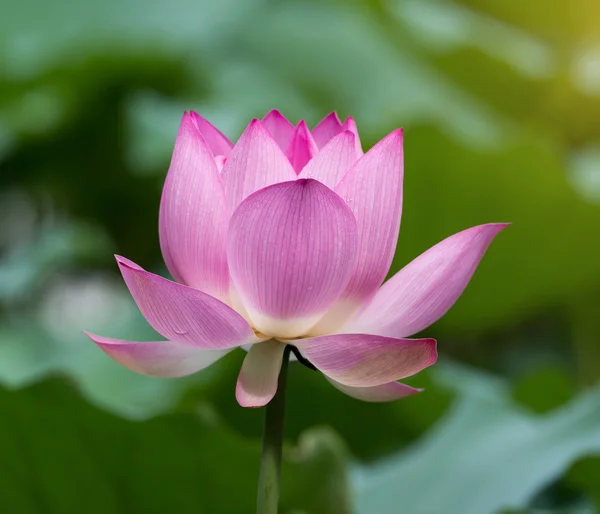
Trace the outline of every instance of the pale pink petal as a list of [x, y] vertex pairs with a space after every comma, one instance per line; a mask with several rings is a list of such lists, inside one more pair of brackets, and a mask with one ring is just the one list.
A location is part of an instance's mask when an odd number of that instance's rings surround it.
[[170, 341], [176, 341], [200, 348], [211, 349], [227, 349], [256, 341], [253, 330], [239, 314], [219, 300], [196, 289], [172, 282], [154, 274], [145, 271], [134, 263], [122, 257], [116, 256], [123, 277], [139, 309], [152, 327]]
[[358, 131], [357, 125], [352, 117], [348, 117], [345, 121], [342, 126], [342, 130], [347, 130], [351, 132], [355, 135], [355, 148], [358, 159], [364, 154], [361, 143]]
[[297, 178], [296, 174], [288, 159], [259, 120], [255, 119], [250, 124], [234, 147], [225, 164], [221, 175], [225, 186], [225, 191], [231, 212], [250, 194], [269, 185], [281, 182], [293, 180]]
[[287, 155], [296, 173], [299, 173], [305, 166], [319, 151], [317, 146], [304, 120], [301, 120], [296, 128], [294, 135], [288, 150]]
[[219, 155], [228, 156], [234, 144], [223, 134], [207, 120], [196, 113], [193, 110], [190, 114], [193, 121], [215, 157]]
[[336, 112], [332, 112], [318, 123], [312, 131], [313, 137], [319, 148], [323, 148], [331, 139], [339, 134], [342, 130], [342, 124], [338, 117]]
[[300, 179], [293, 182], [286, 182], [263, 189], [250, 196], [238, 207], [231, 220], [229, 234], [228, 257], [232, 279], [254, 326], [261, 332], [269, 336], [294, 337], [301, 335], [323, 315], [344, 289], [354, 268], [357, 236], [355, 218], [343, 200], [323, 184], [310, 179]]
[[354, 387], [346, 386], [326, 376], [324, 377], [336, 388], [349, 396], [362, 401], [371, 402], [388, 402], [407, 397], [423, 391], [423, 389], [419, 389], [397, 382], [391, 382], [382, 385], [370, 387]]
[[141, 374], [158, 377], [179, 377], [189, 375], [208, 367], [231, 350], [204, 350], [185, 344], [169, 341], [135, 342], [104, 337], [85, 332], [87, 336], [103, 350], [112, 359], [131, 370]]
[[396, 130], [376, 145], [355, 164], [336, 187], [335, 191], [351, 208], [356, 218], [359, 232], [357, 266], [347, 287], [336, 306], [319, 324], [315, 329], [316, 334], [331, 333], [355, 310], [373, 296], [385, 278], [393, 258], [400, 224], [402, 201], [403, 158], [402, 130]]
[[330, 378], [346, 386], [357, 387], [370, 387], [383, 385], [410, 376], [435, 363], [437, 359], [436, 342], [432, 339], [399, 339], [366, 334], [335, 334], [291, 341], [312, 364]]
[[176, 142], [169, 171], [165, 181], [160, 208], [159, 221], [160, 244], [165, 262], [174, 278], [178, 281], [199, 289], [227, 302], [229, 280], [226, 256], [226, 236], [229, 216], [222, 182], [214, 159], [192, 120], [191, 116], [186, 113], [182, 120]]
[[508, 224], [488, 224], [471, 228], [449, 237], [422, 254], [402, 269], [382, 286], [368, 306], [358, 316], [342, 328], [344, 332], [364, 331], [394, 337], [406, 337], [419, 332], [436, 321], [445, 314], [461, 295], [475, 271], [486, 250], [494, 238]]
[[267, 404], [274, 396], [277, 390], [279, 376], [285, 344], [275, 340], [271, 340], [266, 342], [255, 344], [250, 348], [244, 360], [238, 379], [236, 389], [236, 397], [241, 407], [261, 407]]
[[296, 129], [293, 124], [286, 119], [278, 110], [271, 110], [262, 120], [263, 125], [271, 135], [285, 154], [288, 151]]
[[308, 164], [304, 167], [299, 175], [299, 178], [312, 178], [319, 181], [333, 189], [345, 174], [357, 160], [355, 152], [354, 141], [355, 137], [350, 131], [344, 131], [330, 140]]

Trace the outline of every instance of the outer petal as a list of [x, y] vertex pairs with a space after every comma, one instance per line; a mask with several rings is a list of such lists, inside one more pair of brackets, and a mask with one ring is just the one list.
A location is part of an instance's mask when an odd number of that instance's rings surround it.
[[344, 289], [354, 268], [357, 236], [356, 225], [353, 215], [342, 199], [321, 183], [310, 179], [300, 179], [293, 182], [277, 184], [257, 192], [249, 197], [238, 207], [231, 220], [229, 234], [228, 257], [232, 278], [240, 297], [255, 327], [268, 336], [296, 337], [302, 334], [323, 315]]
[[159, 228], [161, 249], [167, 266], [175, 279], [221, 299], [227, 300], [229, 285], [228, 270], [226, 256], [226, 238], [228, 219], [228, 214], [222, 182], [214, 158], [197, 129], [190, 115], [186, 113], [183, 118], [176, 141], [172, 159], [163, 190], [159, 218]]
[[347, 130], [355, 134], [355, 146], [357, 158], [360, 158], [364, 153], [362, 149], [361, 143], [359, 135], [357, 126], [354, 119], [352, 117], [348, 117], [345, 121], [342, 126], [342, 130]]
[[156, 377], [181, 377], [197, 372], [209, 366], [231, 350], [202, 350], [185, 344], [169, 341], [143, 342], [135, 342], [103, 337], [85, 332], [87, 336], [95, 343], [110, 357], [120, 364], [135, 372]]
[[319, 324], [315, 329], [315, 334], [331, 333], [353, 312], [373, 296], [385, 278], [394, 255], [400, 223], [402, 202], [403, 156], [403, 139], [401, 130], [397, 130], [386, 137], [376, 145], [355, 164], [336, 187], [335, 191], [347, 202], [356, 217], [359, 231], [357, 265], [354, 273], [338, 304]]
[[370, 402], [388, 402], [407, 397], [423, 391], [423, 389], [419, 389], [397, 382], [392, 382], [378, 386], [370, 387], [354, 387], [346, 386], [328, 377], [325, 378], [335, 387], [347, 395], [359, 400]]
[[295, 171], [299, 174], [300, 172], [305, 166], [318, 152], [318, 147], [313, 138], [304, 120], [301, 120], [296, 128], [293, 138], [287, 153], [289, 159]]
[[336, 112], [330, 112], [322, 121], [318, 123], [312, 131], [313, 137], [319, 148], [323, 148], [331, 139], [339, 134], [343, 130], [341, 121], [339, 119]]
[[436, 341], [432, 339], [399, 339], [366, 334], [338, 334], [297, 340], [290, 342], [298, 347], [306, 358], [328, 377], [346, 386], [357, 387], [370, 387], [383, 385], [413, 375], [437, 361]]
[[344, 131], [339, 134], [330, 140], [324, 147], [302, 170], [299, 175], [299, 178], [312, 178], [318, 180], [333, 189], [340, 180], [356, 161], [355, 144], [355, 135], [348, 131]]
[[255, 342], [256, 338], [250, 326], [238, 313], [220, 301], [198, 290], [172, 282], [161, 277], [145, 271], [134, 263], [117, 255], [117, 261], [125, 281], [141, 312], [152, 327], [167, 339], [206, 349], [227, 349]]
[[234, 144], [221, 132], [207, 120], [196, 113], [193, 110], [190, 114], [193, 121], [215, 157], [221, 155], [228, 156]]
[[263, 125], [277, 143], [284, 153], [288, 151], [296, 129], [293, 124], [286, 119], [278, 110], [271, 110], [262, 120]]
[[221, 175], [224, 183], [227, 200], [232, 211], [250, 194], [269, 185], [277, 183], [296, 179], [296, 174], [288, 159], [268, 132], [259, 121], [254, 119], [244, 132], [230, 154], [225, 164]]
[[488, 224], [471, 228], [449, 237], [436, 245], [418, 257], [401, 270], [382, 286], [368, 306], [353, 320], [343, 327], [343, 331], [365, 330], [377, 334], [396, 337], [405, 337], [419, 332], [436, 321], [445, 314], [461, 295], [475, 271], [487, 248], [494, 238], [508, 224]]
[[244, 360], [238, 379], [236, 389], [236, 397], [240, 405], [244, 407], [260, 407], [266, 405], [273, 397], [277, 390], [279, 373], [281, 368], [283, 353], [285, 345], [279, 341], [271, 340], [266, 342], [252, 345]]

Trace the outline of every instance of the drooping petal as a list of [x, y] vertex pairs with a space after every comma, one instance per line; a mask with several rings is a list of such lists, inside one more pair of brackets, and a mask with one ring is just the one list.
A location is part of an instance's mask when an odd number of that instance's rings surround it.
[[301, 120], [296, 128], [294, 135], [287, 153], [288, 158], [297, 174], [299, 174], [306, 165], [319, 151], [317, 146], [304, 120]]
[[224, 182], [226, 195], [231, 212], [250, 194], [269, 185], [297, 179], [296, 174], [288, 159], [266, 129], [259, 120], [254, 119], [244, 132], [230, 154], [224, 166], [221, 176]]
[[87, 336], [103, 350], [112, 359], [131, 370], [141, 374], [158, 377], [179, 377], [191, 374], [208, 367], [231, 350], [206, 350], [171, 341], [135, 342], [104, 337], [85, 332]]
[[169, 171], [165, 181], [160, 207], [159, 222], [160, 245], [165, 262], [174, 278], [178, 281], [199, 289], [226, 302], [229, 288], [229, 280], [226, 253], [226, 235], [229, 216], [222, 182], [214, 158], [197, 129], [190, 115], [186, 113], [182, 120], [176, 142]]
[[354, 387], [346, 386], [326, 376], [324, 377], [337, 389], [349, 396], [362, 401], [371, 402], [388, 402], [407, 397], [423, 391], [423, 389], [418, 389], [399, 382], [392, 382], [378, 386], [370, 387]]
[[122, 257], [117, 256], [117, 261], [124, 279], [138, 307], [151, 326], [168, 340], [187, 344], [198, 348], [213, 349], [226, 349], [257, 341], [253, 330], [239, 314], [222, 302], [196, 289], [172, 282], [154, 274], [145, 271], [134, 263]]
[[382, 286], [368, 306], [355, 318], [343, 327], [343, 331], [362, 331], [395, 337], [405, 337], [418, 333], [436, 321], [445, 314], [461, 295], [475, 271], [486, 250], [494, 238], [508, 224], [487, 224], [468, 229], [447, 238], [422, 254], [402, 269]]
[[236, 397], [240, 405], [244, 407], [261, 407], [269, 403], [277, 391], [279, 372], [280, 372], [285, 344], [275, 340], [271, 340], [266, 342], [255, 344], [251, 347], [244, 360], [238, 379], [236, 389]]
[[355, 147], [357, 158], [360, 158], [364, 153], [362, 149], [361, 141], [359, 135], [357, 126], [354, 119], [352, 117], [348, 117], [345, 121], [342, 126], [342, 130], [347, 130], [351, 132], [355, 135]]
[[287, 153], [296, 130], [293, 124], [289, 121], [277, 110], [271, 110], [262, 120], [263, 125], [277, 143], [283, 152]]
[[299, 174], [299, 178], [312, 178], [319, 181], [333, 189], [340, 180], [356, 161], [355, 146], [354, 141], [355, 137], [350, 131], [344, 131], [333, 138], [324, 146], [314, 158], [312, 158]]
[[342, 124], [338, 117], [336, 112], [332, 112], [318, 123], [312, 131], [313, 137], [319, 148], [323, 148], [331, 139], [339, 134], [342, 130]]
[[330, 333], [340, 326], [344, 319], [373, 296], [385, 278], [394, 255], [400, 223], [402, 203], [403, 156], [403, 139], [401, 129], [393, 132], [377, 144], [352, 167], [335, 188], [336, 193], [345, 200], [352, 210], [356, 218], [359, 232], [357, 266], [347, 287], [336, 306], [319, 324], [315, 329], [317, 334]]
[[192, 119], [200, 133], [209, 147], [214, 157], [221, 155], [227, 157], [233, 147], [233, 143], [221, 132], [207, 120], [196, 113], [193, 110], [190, 114]]
[[354, 268], [357, 235], [354, 217], [344, 201], [322, 183], [310, 179], [300, 179], [296, 181], [277, 184], [261, 190], [250, 196], [238, 207], [231, 220], [229, 231], [228, 257], [232, 279], [254, 326], [261, 332], [270, 336], [293, 337], [301, 335], [322, 316], [344, 289]]
[[379, 386], [408, 377], [435, 363], [437, 359], [436, 341], [432, 339], [400, 339], [367, 334], [335, 334], [291, 341], [312, 364], [330, 378], [346, 386], [357, 387], [370, 387]]

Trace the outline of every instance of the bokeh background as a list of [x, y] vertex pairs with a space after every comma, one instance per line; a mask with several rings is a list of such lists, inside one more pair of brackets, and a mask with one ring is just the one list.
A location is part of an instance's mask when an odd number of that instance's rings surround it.
[[292, 514], [389, 514], [600, 513], [600, 289], [600, 4], [595, 0], [219, 0], [102, 0], [23, 0], [3, 4], [0, 17], [0, 503], [7, 514], [250, 513], [254, 511], [262, 412], [239, 408], [234, 399], [235, 379], [244, 353], [237, 350], [202, 374], [178, 380], [143, 378], [116, 365], [80, 333], [82, 329], [141, 341], [153, 335], [130, 298], [112, 257], [117, 252], [158, 273], [166, 274], [159, 250], [157, 220], [160, 192], [182, 110], [195, 109], [235, 139], [250, 119], [277, 107], [296, 123], [303, 116], [312, 125], [332, 110], [356, 117], [365, 149], [396, 127], [405, 127], [405, 206], [393, 272], [443, 237], [473, 225], [496, 221], [514, 222], [492, 245], [467, 291], [447, 316], [426, 332], [439, 340], [440, 364], [410, 380], [427, 392], [392, 404], [362, 404], [332, 389], [320, 375], [296, 364], [290, 368], [282, 512]]

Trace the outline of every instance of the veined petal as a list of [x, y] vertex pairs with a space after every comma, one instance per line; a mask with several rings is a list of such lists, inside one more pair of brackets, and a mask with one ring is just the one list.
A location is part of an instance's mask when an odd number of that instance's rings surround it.
[[376, 145], [355, 164], [336, 187], [335, 191], [351, 208], [358, 223], [358, 251], [357, 264], [352, 277], [338, 304], [319, 324], [315, 329], [318, 334], [329, 333], [337, 328], [344, 319], [373, 296], [385, 278], [394, 255], [401, 217], [402, 196], [403, 163], [402, 130], [397, 130], [386, 137]]
[[212, 152], [213, 156], [223, 155], [227, 157], [233, 147], [233, 143], [226, 136], [207, 120], [192, 110], [190, 113], [192, 120]]
[[370, 387], [379, 386], [408, 377], [435, 363], [437, 359], [436, 341], [432, 339], [400, 339], [367, 334], [335, 334], [331, 335], [288, 341], [298, 347], [302, 353], [313, 365], [330, 378], [346, 386], [357, 387]]
[[354, 387], [346, 386], [326, 376], [324, 377], [337, 389], [349, 396], [362, 401], [371, 402], [388, 402], [407, 397], [423, 391], [423, 389], [418, 389], [399, 382], [392, 382], [378, 386], [370, 387]]
[[354, 134], [348, 131], [344, 131], [331, 139], [319, 152], [314, 158], [312, 158], [299, 174], [299, 178], [312, 178], [319, 181], [333, 189], [344, 175], [353, 165], [357, 160], [355, 151]]
[[420, 332], [443, 316], [457, 300], [466, 287], [488, 247], [494, 238], [508, 224], [487, 224], [468, 229], [447, 238], [422, 254], [402, 269], [382, 286], [373, 299], [361, 313], [342, 328], [343, 332], [356, 330], [396, 337], [405, 337]]
[[332, 112], [318, 123], [312, 131], [313, 137], [319, 148], [323, 148], [331, 139], [339, 134], [342, 130], [342, 124], [338, 117], [336, 112]]
[[108, 338], [85, 332], [87, 336], [103, 350], [107, 355], [120, 364], [135, 372], [146, 375], [158, 377], [179, 377], [191, 374], [208, 367], [231, 350], [205, 350], [185, 344], [169, 341], [137, 342]]
[[348, 117], [345, 121], [342, 126], [342, 130], [347, 130], [351, 132], [355, 135], [355, 148], [357, 156], [357, 159], [361, 157], [364, 153], [362, 149], [361, 141], [359, 135], [357, 126], [354, 119], [352, 117]]
[[226, 236], [229, 217], [222, 183], [214, 158], [199, 132], [190, 115], [186, 113], [182, 120], [176, 142], [169, 171], [165, 181], [160, 207], [159, 222], [160, 243], [165, 263], [176, 280], [199, 289], [220, 299], [227, 301], [229, 286], [229, 279], [226, 255]]
[[262, 120], [263, 125], [277, 143], [283, 152], [287, 153], [296, 130], [293, 124], [289, 121], [277, 110], [271, 110]]
[[124, 279], [138, 307], [151, 326], [167, 339], [200, 348], [211, 349], [226, 349], [257, 341], [252, 329], [240, 315], [221, 301], [196, 289], [172, 282], [154, 274], [145, 271], [134, 263], [122, 257], [117, 256], [117, 261]]
[[279, 376], [285, 344], [275, 340], [271, 340], [266, 342], [255, 344], [251, 347], [243, 362], [236, 386], [236, 397], [241, 407], [261, 407], [267, 404], [274, 396], [277, 390]]
[[227, 199], [231, 212], [250, 194], [269, 185], [281, 182], [295, 180], [296, 174], [288, 159], [266, 129], [259, 120], [255, 119], [250, 124], [234, 147], [225, 164], [221, 176], [223, 180]]
[[296, 128], [296, 129], [287, 153], [288, 158], [297, 174], [299, 174], [305, 166], [318, 152], [318, 147], [313, 138], [304, 120], [301, 120]]
[[300, 179], [293, 182], [280, 183], [258, 191], [246, 199], [233, 214], [229, 230], [228, 259], [233, 282], [253, 324], [259, 331], [269, 336], [294, 337], [301, 335], [323, 315], [344, 289], [354, 268], [357, 236], [356, 223], [350, 209], [334, 192], [319, 182], [309, 179]]

